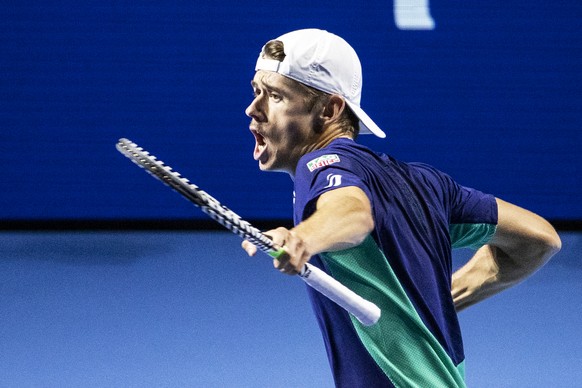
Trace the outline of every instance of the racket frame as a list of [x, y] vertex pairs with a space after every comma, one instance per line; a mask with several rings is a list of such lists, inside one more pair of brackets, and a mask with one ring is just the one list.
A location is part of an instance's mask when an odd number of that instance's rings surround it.
[[[116, 149], [137, 165], [196, 205], [206, 214], [229, 230], [252, 243], [259, 249], [275, 259], [286, 253], [283, 249], [275, 246], [271, 239], [231, 210], [222, 204], [215, 198], [187, 179], [150, 153], [128, 139], [122, 137], [116, 145]], [[352, 291], [322, 270], [310, 264], [306, 263], [298, 275], [309, 285], [354, 315], [363, 325], [370, 326], [376, 323], [380, 317], [382, 311], [373, 303], [366, 300]]]

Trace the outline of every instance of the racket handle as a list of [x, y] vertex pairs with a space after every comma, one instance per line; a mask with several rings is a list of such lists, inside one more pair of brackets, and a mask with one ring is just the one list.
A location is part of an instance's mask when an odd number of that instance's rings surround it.
[[308, 263], [307, 262], [299, 275], [307, 284], [333, 301], [345, 309], [359, 320], [364, 326], [370, 326], [374, 324], [379, 320], [381, 313], [380, 308], [373, 303], [363, 298], [320, 269]]

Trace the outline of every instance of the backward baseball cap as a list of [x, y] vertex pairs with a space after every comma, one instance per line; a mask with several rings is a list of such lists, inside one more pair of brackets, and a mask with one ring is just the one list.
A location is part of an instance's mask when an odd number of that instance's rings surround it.
[[344, 39], [327, 31], [318, 29], [303, 29], [290, 32], [275, 39], [283, 42], [284, 46], [285, 57], [282, 62], [278, 60], [263, 58], [264, 46], [259, 55], [255, 69], [275, 72], [321, 91], [331, 94], [337, 94], [343, 97], [348, 105], [360, 121], [360, 134], [373, 134], [381, 138], [386, 138], [385, 134], [364, 111], [360, 106], [362, 86], [362, 67], [356, 52]]

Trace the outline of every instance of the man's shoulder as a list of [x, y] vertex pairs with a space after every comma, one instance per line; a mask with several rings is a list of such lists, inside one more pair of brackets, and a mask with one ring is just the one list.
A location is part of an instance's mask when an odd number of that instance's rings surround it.
[[352, 140], [340, 138], [333, 141], [325, 147], [313, 151], [306, 154], [299, 160], [298, 167], [298, 172], [307, 173], [313, 173], [323, 168], [337, 164], [343, 164], [350, 163], [362, 150], [360, 146]]

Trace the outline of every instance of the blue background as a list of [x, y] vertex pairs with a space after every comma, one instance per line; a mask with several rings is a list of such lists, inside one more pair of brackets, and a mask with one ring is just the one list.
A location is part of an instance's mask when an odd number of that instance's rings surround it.
[[0, 1], [0, 161], [4, 167], [0, 195], [0, 220], [41, 220], [202, 219], [206, 217], [159, 183], [155, 182], [115, 151], [114, 145], [119, 137], [127, 137], [146, 148], [247, 219], [290, 219], [292, 182], [285, 174], [261, 174], [251, 156], [254, 143], [243, 111], [252, 98], [250, 86], [256, 55], [265, 41], [296, 28], [319, 27], [342, 35], [360, 54], [364, 72], [363, 107], [389, 134], [385, 140], [362, 137], [361, 142], [406, 161], [425, 161], [449, 173], [460, 182], [529, 208], [553, 220], [582, 220], [580, 169], [581, 123], [582, 3], [577, 1], [490, 1], [483, 3], [442, 0], [429, 2], [436, 29], [427, 31], [398, 30], [390, 1], [297, 1], [293, 2], [257, 1], [50, 1]]

